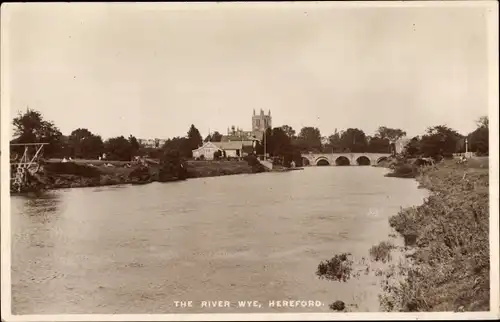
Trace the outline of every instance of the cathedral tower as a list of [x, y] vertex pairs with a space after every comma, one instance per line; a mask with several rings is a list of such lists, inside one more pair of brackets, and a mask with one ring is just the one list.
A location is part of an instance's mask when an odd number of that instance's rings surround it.
[[261, 108], [259, 115], [255, 113], [255, 109], [253, 112], [252, 121], [252, 132], [254, 136], [261, 140], [263, 136], [263, 135], [267, 128], [272, 128], [272, 119], [270, 110], [269, 109], [267, 116]]

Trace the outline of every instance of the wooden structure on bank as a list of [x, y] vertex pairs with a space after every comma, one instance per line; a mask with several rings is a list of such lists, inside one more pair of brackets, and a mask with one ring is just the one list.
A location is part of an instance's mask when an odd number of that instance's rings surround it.
[[11, 192], [22, 192], [28, 185], [29, 177], [35, 175], [40, 169], [40, 159], [43, 153], [43, 147], [50, 143], [14, 143], [9, 146], [23, 146], [23, 151], [21, 157], [16, 156], [15, 158], [10, 160], [11, 180]]

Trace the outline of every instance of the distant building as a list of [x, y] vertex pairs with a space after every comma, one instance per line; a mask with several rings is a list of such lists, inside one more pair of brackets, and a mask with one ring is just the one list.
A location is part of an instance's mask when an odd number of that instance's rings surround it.
[[207, 160], [211, 160], [214, 159], [214, 154], [215, 152], [220, 150], [220, 148], [214, 143], [216, 142], [205, 142], [202, 146], [192, 151], [193, 157], [193, 158], [197, 159], [202, 157]]
[[221, 141], [222, 142], [240, 141], [245, 140], [252, 140], [253, 135], [253, 131], [245, 131], [241, 129], [234, 126], [233, 126], [227, 130], [227, 134], [222, 136]]
[[161, 148], [164, 144], [168, 140], [155, 138], [156, 139], [138, 139], [139, 144], [144, 147], [149, 148]]
[[225, 152], [226, 157], [231, 157], [235, 158], [242, 157], [246, 156], [254, 152], [254, 141], [240, 141], [218, 142], [206, 142], [201, 146], [193, 151], [192, 149], [193, 158], [197, 159], [199, 158], [203, 158], [207, 160], [214, 160], [214, 153], [217, 151]]
[[265, 132], [267, 128], [272, 128], [272, 119], [270, 109], [266, 116], [261, 108], [260, 114], [256, 114], [255, 110], [253, 111], [252, 122], [252, 131], [246, 131], [234, 126], [234, 125], [227, 129], [227, 134], [222, 136], [221, 142], [246, 141], [262, 141]]
[[255, 110], [253, 111], [252, 122], [252, 133], [258, 140], [262, 140], [263, 139], [263, 135], [268, 128], [272, 128], [272, 122], [271, 111], [269, 110], [267, 115], [265, 115], [263, 110], [261, 109], [259, 114], [255, 114]]
[[251, 141], [231, 141], [229, 142], [213, 142], [220, 150], [225, 152], [227, 158], [228, 157], [243, 157], [247, 155], [253, 151], [253, 142]]

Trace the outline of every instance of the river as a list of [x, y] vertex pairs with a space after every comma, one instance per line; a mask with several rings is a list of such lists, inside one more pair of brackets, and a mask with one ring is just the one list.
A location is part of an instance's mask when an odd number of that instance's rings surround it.
[[[166, 313], [327, 312], [329, 304], [337, 300], [356, 305], [352, 311], [379, 311], [377, 295], [380, 291], [377, 277], [363, 274], [346, 282], [335, 282], [319, 279], [315, 274], [319, 262], [342, 252], [351, 252], [355, 259], [366, 257], [371, 246], [388, 239], [391, 232], [387, 219], [402, 207], [420, 204], [428, 192], [418, 188], [415, 180], [383, 177], [386, 168], [354, 167], [313, 167], [300, 171], [201, 178], [178, 182], [91, 188], [78, 188], [52, 191], [39, 198], [11, 196], [12, 266], [12, 314], [129, 314]], [[320, 301], [321, 307], [269, 307], [269, 301], [288, 300]], [[200, 302], [205, 301], [231, 301], [230, 307], [200, 308]], [[260, 301], [261, 308], [236, 308], [238, 300]], [[173, 301], [193, 301], [193, 307], [176, 307]]]

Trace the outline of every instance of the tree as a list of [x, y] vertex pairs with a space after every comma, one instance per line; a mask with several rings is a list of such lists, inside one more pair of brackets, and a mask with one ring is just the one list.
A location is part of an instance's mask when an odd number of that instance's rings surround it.
[[286, 135], [291, 139], [293, 139], [294, 138], [296, 133], [294, 129], [290, 126], [288, 125], [284, 125], [280, 127]]
[[347, 149], [351, 152], [366, 152], [368, 143], [367, 142], [365, 133], [361, 130], [356, 128], [350, 128], [343, 132], [340, 139], [341, 145], [343, 149]]
[[267, 128], [264, 135], [262, 144], [264, 145], [263, 150], [263, 152], [270, 154], [274, 149], [274, 143], [272, 134], [273, 134], [272, 130], [271, 128]]
[[272, 137], [273, 149], [269, 151], [272, 155], [277, 155], [275, 156], [281, 155], [282, 157], [285, 153], [291, 149], [291, 139], [281, 127], [277, 127], [272, 130]]
[[389, 128], [384, 126], [380, 126], [376, 132], [376, 136], [382, 139], [388, 139], [391, 143], [398, 140], [406, 135], [406, 132], [400, 129]]
[[410, 158], [418, 157], [421, 150], [420, 142], [420, 138], [417, 136], [411, 139], [406, 145], [403, 149], [403, 153], [402, 153], [405, 157]]
[[178, 153], [179, 153], [180, 157], [184, 158], [188, 158], [192, 157], [192, 150], [190, 144], [190, 142], [188, 138], [180, 137], [175, 137], [171, 139], [168, 139], [165, 143], [162, 148], [163, 151], [170, 152], [174, 151]]
[[114, 160], [129, 161], [133, 158], [133, 148], [130, 142], [123, 136], [118, 137], [111, 138], [104, 143], [106, 153], [108, 156], [108, 158]]
[[211, 134], [207, 135], [207, 136], [204, 140], [204, 142], [221, 142], [222, 138], [222, 134], [221, 134], [217, 131], [216, 131]]
[[328, 150], [332, 150], [332, 152], [337, 152], [341, 151], [342, 147], [341, 148], [340, 133], [336, 130], [338, 129], [335, 129], [334, 134], [329, 136], [328, 139], [328, 143], [326, 146], [326, 147]]
[[321, 152], [322, 148], [321, 138], [321, 134], [318, 128], [310, 127], [303, 127], [300, 131], [297, 141], [297, 147], [302, 151], [312, 151]]
[[132, 135], [129, 135], [129, 139], [128, 139], [130, 143], [132, 150], [133, 155], [139, 154], [138, 153], [140, 149], [140, 145], [136, 137]]
[[272, 149], [268, 151], [270, 152], [272, 156], [278, 157], [283, 160], [283, 165], [288, 167], [294, 157], [294, 149], [291, 142], [291, 139], [283, 129], [282, 127], [277, 127], [272, 130], [271, 140], [272, 142]]
[[203, 142], [201, 135], [198, 129], [192, 124], [187, 134], [188, 144], [190, 149], [188, 154], [190, 158], [192, 155], [192, 150], [194, 150], [201, 146]]
[[70, 147], [71, 155], [78, 158], [82, 158], [95, 159], [104, 152], [104, 145], [101, 137], [94, 134], [85, 128], [79, 128], [71, 132], [68, 138], [68, 142]]
[[468, 136], [470, 151], [475, 152], [480, 155], [488, 155], [489, 149], [489, 121], [487, 116], [482, 116], [477, 122], [477, 129], [470, 133]]
[[158, 181], [163, 182], [187, 179], [187, 169], [186, 165], [178, 151], [170, 150], [165, 150], [160, 160], [160, 167], [158, 177]]
[[489, 128], [489, 120], [488, 116], [483, 116], [479, 118], [477, 122], [476, 120], [477, 126], [479, 128]]
[[444, 125], [441, 125], [428, 128], [425, 135], [423, 135], [420, 141], [420, 150], [421, 154], [425, 157], [431, 157], [435, 158], [441, 156], [449, 156], [456, 152], [457, 143], [462, 137], [459, 133], [452, 129]]
[[255, 147], [255, 154], [259, 155], [263, 155], [264, 153], [264, 149], [263, 144], [260, 143], [260, 141], [257, 141]]
[[375, 136], [368, 141], [368, 151], [374, 153], [386, 153], [390, 152], [390, 142], [388, 138], [381, 138], [377, 136]]
[[212, 133], [211, 138], [211, 142], [221, 142], [222, 138], [222, 134], [217, 131], [216, 131]]
[[[62, 146], [62, 134], [52, 121], [48, 121], [44, 120], [40, 112], [30, 109], [28, 109], [23, 115], [20, 111], [17, 117], [13, 119], [14, 133], [17, 138], [13, 141], [16, 143], [50, 143], [44, 147], [44, 156], [56, 156], [61, 152]], [[23, 153], [17, 146], [12, 150], [17, 153]]]

